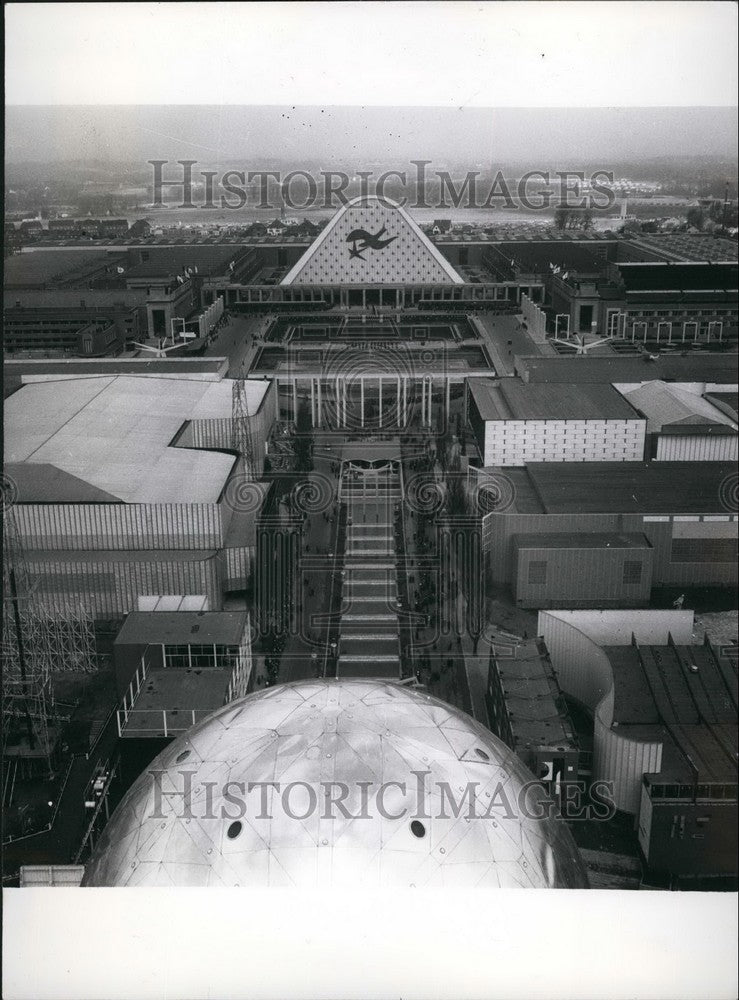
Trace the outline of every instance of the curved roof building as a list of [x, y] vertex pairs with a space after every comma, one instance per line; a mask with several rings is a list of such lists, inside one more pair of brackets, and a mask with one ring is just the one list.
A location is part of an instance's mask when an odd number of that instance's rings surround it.
[[567, 825], [541, 809], [543, 788], [503, 743], [469, 717], [420, 690], [389, 682], [316, 680], [270, 688], [227, 705], [169, 746], [129, 790], [109, 823], [88, 867], [84, 886], [198, 886], [399, 887], [403, 886], [588, 887], [583, 865]]
[[[213, 381], [195, 377], [141, 375], [75, 375], [31, 379], [5, 401], [6, 462], [26, 464], [24, 483], [29, 486], [21, 501], [35, 499], [40, 488], [30, 489], [35, 464], [50, 465], [79, 481], [79, 502], [96, 501], [101, 490], [109, 501], [129, 504], [196, 503], [217, 503], [235, 463], [235, 456], [227, 453], [232, 413], [232, 380]], [[224, 431], [220, 440], [210, 448], [191, 444], [182, 430], [204, 421], [220, 421]], [[269, 384], [256, 380], [243, 380], [250, 414], [256, 414], [269, 390]], [[42, 500], [50, 503], [58, 499], [47, 485]]]

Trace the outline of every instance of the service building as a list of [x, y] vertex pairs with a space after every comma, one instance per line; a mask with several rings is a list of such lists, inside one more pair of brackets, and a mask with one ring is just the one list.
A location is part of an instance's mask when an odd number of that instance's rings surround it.
[[646, 421], [612, 386], [568, 384], [525, 384], [516, 378], [469, 380], [469, 420], [475, 433], [484, 466], [522, 466], [532, 462], [618, 462], [641, 461], [644, 456]]

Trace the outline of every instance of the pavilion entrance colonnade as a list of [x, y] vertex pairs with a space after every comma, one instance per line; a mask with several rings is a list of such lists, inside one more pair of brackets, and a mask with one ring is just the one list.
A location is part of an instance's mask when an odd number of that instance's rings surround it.
[[292, 419], [296, 419], [301, 399], [308, 403], [312, 427], [327, 430], [395, 429], [413, 427], [432, 427], [434, 423], [434, 409], [441, 409], [441, 415], [446, 423], [450, 417], [452, 380], [449, 376], [435, 377], [430, 374], [419, 376], [374, 373], [364, 375], [352, 373], [349, 377], [294, 376], [288, 380]]

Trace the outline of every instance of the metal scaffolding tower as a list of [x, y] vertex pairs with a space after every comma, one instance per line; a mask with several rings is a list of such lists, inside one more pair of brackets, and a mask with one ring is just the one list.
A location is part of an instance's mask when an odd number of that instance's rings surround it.
[[3, 716], [3, 756], [47, 759], [53, 751], [59, 723], [54, 699], [53, 674], [70, 671], [90, 673], [97, 669], [92, 618], [79, 608], [54, 606], [50, 608], [40, 601], [26, 562], [13, 509], [3, 512], [3, 633], [2, 640], [3, 686], [2, 710]]
[[242, 379], [234, 379], [232, 389], [232, 418], [231, 439], [233, 449], [243, 456], [244, 464], [244, 475], [251, 481], [256, 480], [257, 476], [252, 421], [248, 414], [246, 391], [246, 381]]

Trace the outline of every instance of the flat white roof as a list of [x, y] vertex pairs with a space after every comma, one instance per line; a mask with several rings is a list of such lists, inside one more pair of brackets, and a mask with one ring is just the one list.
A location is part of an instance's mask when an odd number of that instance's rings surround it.
[[[77, 378], [48, 379], [25, 385], [5, 401], [5, 462], [49, 463], [128, 503], [212, 503], [218, 500], [236, 459], [228, 454], [170, 446], [185, 421], [231, 417], [232, 381], [212, 382], [179, 377], [94, 376]], [[249, 413], [255, 413], [269, 388], [269, 382], [247, 380], [247, 405]]]

